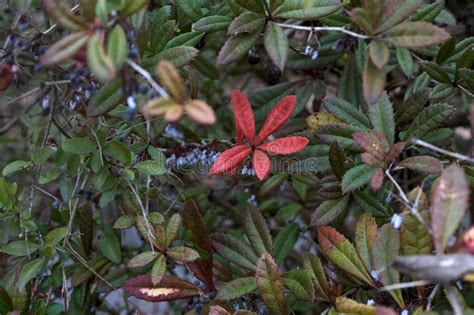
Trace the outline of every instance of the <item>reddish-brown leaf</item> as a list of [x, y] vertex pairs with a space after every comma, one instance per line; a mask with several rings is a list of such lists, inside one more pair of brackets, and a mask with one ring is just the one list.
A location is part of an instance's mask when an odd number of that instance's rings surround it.
[[184, 227], [192, 232], [191, 239], [195, 246], [206, 252], [207, 256], [203, 258], [190, 262], [186, 263], [186, 265], [196, 278], [205, 283], [209, 288], [214, 289], [214, 285], [212, 275], [213, 258], [212, 255], [212, 244], [209, 236], [208, 231], [197, 206], [193, 200], [187, 200], [182, 215]]
[[367, 58], [364, 71], [363, 78], [363, 92], [365, 99], [370, 106], [377, 101], [377, 100], [383, 93], [386, 81], [386, 73], [384, 69], [378, 69], [373, 63], [371, 58]]
[[123, 289], [129, 294], [137, 298], [153, 302], [157, 302], [184, 299], [199, 295], [198, 288], [193, 284], [170, 275], [163, 275], [161, 281], [156, 285], [153, 284], [149, 275], [142, 275], [132, 278], [124, 283]]
[[239, 167], [251, 151], [250, 147], [246, 145], [238, 145], [234, 147], [223, 152], [219, 157], [214, 163], [210, 169], [209, 174], [213, 175], [215, 174], [219, 174], [231, 171]]
[[272, 154], [291, 154], [299, 151], [305, 148], [310, 141], [305, 137], [297, 136], [292, 137], [286, 137], [273, 140], [265, 143], [259, 146], [258, 149], [265, 151]]
[[371, 154], [379, 160], [383, 160], [389, 148], [388, 142], [381, 132], [374, 131], [372, 132], [357, 132], [352, 135], [353, 140], [365, 151]]
[[265, 139], [270, 135], [283, 126], [285, 122], [289, 119], [293, 111], [294, 107], [296, 103], [296, 96], [292, 95], [293, 96], [288, 96], [279, 101], [275, 106], [270, 112], [267, 117], [261, 130], [256, 139], [256, 143], [259, 143]]
[[361, 156], [361, 160], [367, 165], [375, 168], [382, 167], [383, 165], [382, 161], [379, 160], [371, 154], [366, 152], [365, 152], [360, 155]]
[[259, 180], [264, 180], [269, 174], [271, 169], [271, 165], [269, 157], [266, 154], [259, 150], [255, 150], [253, 157], [253, 167]]
[[389, 164], [390, 163], [397, 159], [399, 156], [403, 151], [405, 147], [405, 142], [397, 142], [391, 146], [389, 151], [386, 156], [384, 161]]
[[5, 91], [10, 85], [12, 81], [13, 77], [13, 71], [12, 71], [10, 66], [6, 64], [0, 64], [0, 91]]
[[380, 168], [376, 173], [372, 175], [369, 185], [372, 191], [377, 192], [379, 191], [383, 183], [384, 179], [384, 172], [382, 168]]
[[233, 90], [231, 94], [231, 99], [232, 107], [234, 114], [235, 126], [237, 134], [238, 143], [242, 143], [244, 137], [253, 143], [255, 135], [255, 123], [253, 111], [250, 103], [246, 96], [242, 92], [238, 90]]

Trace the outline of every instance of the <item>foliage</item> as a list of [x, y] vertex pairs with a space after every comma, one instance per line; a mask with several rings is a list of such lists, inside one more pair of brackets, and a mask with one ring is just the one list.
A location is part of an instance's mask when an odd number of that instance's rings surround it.
[[0, 13], [0, 173], [0, 314], [126, 314], [162, 312], [192, 314], [430, 314], [473, 313], [474, 235], [470, 194], [474, 184], [474, 100], [474, 38], [460, 28], [445, 1], [323, 0], [113, 0], [13, 0], [3, 1]]

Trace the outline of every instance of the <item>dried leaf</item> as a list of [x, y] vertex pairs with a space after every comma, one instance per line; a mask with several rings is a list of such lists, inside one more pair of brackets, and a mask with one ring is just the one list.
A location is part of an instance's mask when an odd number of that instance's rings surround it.
[[164, 275], [159, 283], [155, 285], [152, 283], [151, 278], [147, 275], [140, 275], [129, 280], [123, 285], [123, 289], [129, 294], [140, 299], [152, 302], [171, 301], [171, 300], [186, 299], [199, 295], [198, 288], [193, 284], [170, 275]]
[[185, 104], [185, 110], [188, 115], [195, 121], [200, 124], [207, 125], [213, 125], [216, 121], [216, 117], [213, 108], [205, 102], [200, 100], [191, 100]]

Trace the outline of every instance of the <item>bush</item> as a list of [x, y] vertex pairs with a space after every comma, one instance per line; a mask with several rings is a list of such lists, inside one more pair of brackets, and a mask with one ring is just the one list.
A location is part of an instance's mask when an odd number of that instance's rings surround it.
[[474, 270], [474, 230], [469, 195], [474, 182], [472, 134], [474, 127], [474, 39], [457, 28], [455, 17], [441, 1], [327, 0], [175, 0], [117, 0], [41, 1], [11, 0], [1, 9], [0, 92], [0, 141], [2, 173], [0, 179], [0, 314], [71, 314], [161, 312], [196, 314], [433, 314], [474, 312], [472, 277]]

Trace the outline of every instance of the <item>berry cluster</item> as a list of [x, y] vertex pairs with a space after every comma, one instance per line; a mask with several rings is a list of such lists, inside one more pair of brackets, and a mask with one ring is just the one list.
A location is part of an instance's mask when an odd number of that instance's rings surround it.
[[68, 105], [71, 110], [75, 110], [81, 106], [84, 102], [89, 100], [93, 95], [97, 89], [97, 85], [91, 79], [91, 74], [89, 70], [83, 66], [72, 71], [67, 77], [70, 82], [70, 86], [73, 92], [68, 103]]
[[167, 161], [168, 166], [172, 168], [176, 168], [189, 167], [197, 165], [198, 163], [206, 165], [210, 165], [215, 162], [215, 161], [219, 156], [219, 152], [213, 150], [205, 146], [203, 147], [199, 146], [192, 149], [186, 153], [180, 156], [175, 154], [168, 158]]

